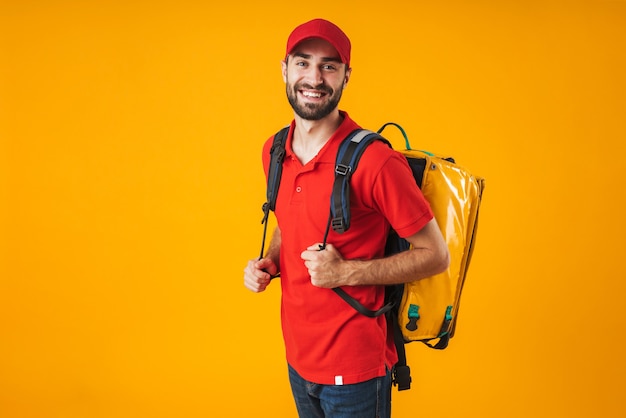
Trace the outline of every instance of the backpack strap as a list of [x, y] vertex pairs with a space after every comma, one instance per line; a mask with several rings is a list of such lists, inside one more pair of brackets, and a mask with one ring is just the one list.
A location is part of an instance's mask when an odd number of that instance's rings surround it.
[[332, 288], [332, 290], [338, 295], [354, 309], [363, 315], [373, 318], [383, 315], [388, 312], [392, 310], [396, 305], [397, 301], [393, 300], [386, 302], [380, 309], [376, 310], [371, 310], [367, 308], [351, 296], [340, 287]]
[[388, 320], [388, 329], [393, 332], [394, 342], [398, 357], [398, 362], [393, 366], [392, 373], [392, 382], [395, 387], [396, 385], [399, 391], [410, 389], [412, 380], [410, 373], [410, 368], [407, 364], [404, 338], [400, 327], [397, 314], [395, 313], [387, 316]]
[[264, 250], [267, 232], [267, 226], [270, 211], [274, 211], [276, 203], [278, 191], [282, 174], [283, 161], [285, 156], [285, 144], [289, 131], [290, 127], [286, 126], [274, 135], [273, 143], [270, 149], [270, 161], [267, 180], [266, 202], [263, 204], [262, 208], [264, 215], [261, 222], [264, 226], [260, 255], [259, 257], [262, 258], [264, 254]]
[[350, 180], [360, 160], [363, 153], [369, 144], [376, 140], [380, 140], [386, 143], [391, 147], [390, 143], [380, 135], [371, 131], [359, 129], [354, 131], [340, 144], [336, 158], [335, 179], [331, 196], [331, 214], [330, 225], [337, 233], [342, 233], [348, 230], [350, 226]]

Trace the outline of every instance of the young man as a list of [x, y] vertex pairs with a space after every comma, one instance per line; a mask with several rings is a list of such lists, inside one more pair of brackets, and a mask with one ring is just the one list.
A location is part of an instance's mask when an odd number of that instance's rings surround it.
[[[360, 127], [338, 105], [343, 91], [350, 79], [350, 41], [341, 29], [326, 20], [316, 19], [298, 26], [289, 36], [282, 71], [288, 99], [295, 113], [286, 142], [286, 153], [275, 213], [278, 224], [264, 258], [250, 260], [244, 271], [244, 285], [253, 292], [263, 292], [280, 271], [282, 292], [281, 315], [290, 382], [300, 417], [390, 417], [390, 371], [397, 360], [392, 332], [388, 332], [385, 317], [369, 318], [356, 311], [330, 289], [340, 287], [371, 310], [383, 306], [384, 285], [405, 282], [433, 275], [446, 269], [449, 261], [448, 250], [428, 205], [416, 184], [405, 158], [378, 140], [367, 148], [351, 181], [351, 228], [343, 234], [330, 231], [324, 251], [320, 249], [328, 220], [336, 154], [340, 142], [353, 130]], [[384, 246], [390, 226], [411, 243], [414, 249], [384, 258]], [[263, 147], [263, 163], [267, 175], [272, 141], [271, 137]]]

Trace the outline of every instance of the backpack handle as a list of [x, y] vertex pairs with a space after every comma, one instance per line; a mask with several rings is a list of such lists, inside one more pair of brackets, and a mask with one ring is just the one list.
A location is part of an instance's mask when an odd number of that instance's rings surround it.
[[402, 134], [404, 138], [407, 151], [408, 150], [412, 150], [412, 149], [410, 145], [408, 137], [405, 131], [399, 124], [393, 122], [389, 122], [382, 125], [382, 127], [376, 132], [380, 134], [385, 128], [386, 127], [390, 125], [394, 126], [398, 128]]

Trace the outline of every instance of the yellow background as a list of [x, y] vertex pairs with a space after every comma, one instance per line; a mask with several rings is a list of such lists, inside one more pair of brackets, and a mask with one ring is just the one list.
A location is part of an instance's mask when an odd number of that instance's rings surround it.
[[[257, 296], [242, 286], [242, 267], [259, 252], [264, 185], [260, 162], [261, 142], [291, 119], [279, 68], [287, 35], [295, 25], [316, 16], [331, 19], [344, 28], [353, 41], [353, 75], [340, 106], [362, 125], [373, 129], [390, 120], [403, 124], [415, 147], [455, 156], [458, 162], [488, 179], [477, 244], [466, 287], [456, 336], [448, 350], [438, 353], [418, 344], [407, 346], [415, 383], [409, 392], [394, 392], [394, 417], [624, 417], [625, 362], [625, 280], [624, 161], [626, 133], [626, 3], [622, 1], [319, 1], [315, 2], [107, 1], [4, 1], [0, 5], [0, 417], [13, 418], [289, 417], [294, 415], [279, 328], [279, 286]], [[389, 135], [399, 149], [402, 139]]]

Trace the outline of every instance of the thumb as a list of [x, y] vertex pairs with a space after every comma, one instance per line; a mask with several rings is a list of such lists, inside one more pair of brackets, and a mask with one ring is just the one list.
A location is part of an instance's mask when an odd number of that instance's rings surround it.
[[[264, 270], [269, 268], [271, 269], [275, 269], [275, 265], [273, 261], [269, 258], [263, 258], [259, 260], [258, 260], [256, 264], [256, 267], [261, 270]], [[269, 272], [272, 274], [274, 273]]]

